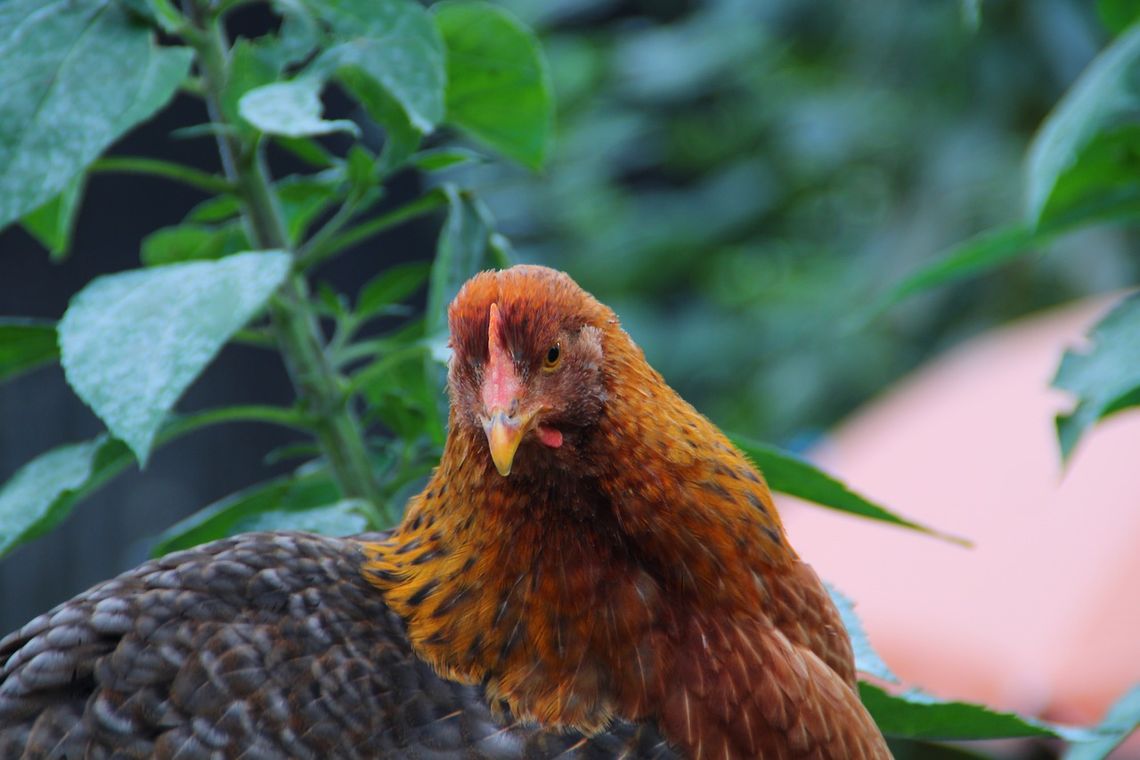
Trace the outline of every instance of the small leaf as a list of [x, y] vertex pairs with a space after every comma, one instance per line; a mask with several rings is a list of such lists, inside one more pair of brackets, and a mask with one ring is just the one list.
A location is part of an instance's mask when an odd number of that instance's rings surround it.
[[86, 183], [86, 175], [82, 173], [66, 185], [61, 193], [37, 209], [25, 215], [20, 224], [41, 243], [50, 253], [53, 261], [64, 260], [69, 252], [76, 217]]
[[52, 322], [15, 318], [0, 318], [0, 381], [5, 381], [58, 359], [58, 352], [55, 326]]
[[208, 506], [164, 531], [156, 540], [151, 556], [158, 556], [236, 534], [244, 530], [243, 522], [269, 512], [294, 512], [332, 503], [341, 498], [335, 484], [327, 473], [318, 471], [301, 475], [284, 477], [250, 487]]
[[64, 0], [8, 0], [0, 5], [0, 156], [0, 228], [43, 205], [61, 192], [112, 142], [166, 104], [186, 75], [193, 55], [190, 49], [158, 46], [151, 31], [131, 18], [129, 12], [113, 0], [91, 0], [81, 3]]
[[399, 303], [417, 291], [426, 280], [431, 266], [423, 261], [404, 264], [394, 265], [372, 279], [362, 287], [357, 300], [356, 313], [359, 318], [369, 318], [387, 306]]
[[1078, 399], [1077, 407], [1069, 414], [1057, 416], [1057, 431], [1063, 457], [1067, 458], [1086, 429], [1100, 419], [1127, 407], [1140, 404], [1140, 322], [1140, 294], [1133, 294], [1123, 300], [1094, 327], [1090, 339], [1092, 346], [1088, 351], [1067, 350], [1053, 381], [1054, 386], [1073, 393]]
[[343, 196], [343, 172], [338, 169], [326, 171], [316, 175], [292, 175], [274, 183], [281, 211], [285, 219], [290, 241], [296, 243], [303, 239], [313, 222], [335, 202]]
[[857, 670], [880, 680], [891, 683], [898, 683], [898, 678], [889, 668], [872, 646], [860, 619], [855, 613], [854, 602], [831, 585], [825, 583], [825, 587], [838, 610], [852, 644]]
[[360, 132], [356, 124], [348, 120], [325, 120], [321, 118], [323, 107], [320, 100], [321, 83], [311, 78], [302, 78], [289, 82], [277, 82], [252, 89], [241, 97], [238, 104], [240, 116], [263, 133], [293, 138], [307, 136], [327, 134], [340, 131], [359, 136]]
[[487, 160], [482, 154], [462, 147], [449, 147], [421, 151], [412, 156], [412, 163], [418, 168], [424, 171], [437, 171], [466, 165], [483, 163]]
[[1031, 222], [1037, 224], [1052, 213], [1065, 210], [1053, 204], [1053, 196], [1066, 176], [1078, 167], [1080, 156], [1097, 137], [1122, 125], [1135, 123], [1140, 100], [1135, 73], [1140, 62], [1140, 26], [1136, 26], [1118, 38], [1091, 63], [1046, 119], [1030, 146], [1027, 171], [1028, 214]]
[[[396, 102], [412, 127], [421, 134], [429, 134], [443, 118], [445, 112], [444, 97], [445, 74], [443, 45], [435, 26], [426, 10], [417, 3], [404, 0], [337, 0], [313, 5], [313, 10], [330, 27], [334, 44], [314, 62], [311, 72], [322, 73], [344, 69], [353, 69], [379, 86]], [[364, 99], [364, 106], [372, 113], [371, 104]]]
[[91, 441], [59, 447], [39, 456], [19, 469], [0, 490], [0, 556], [48, 531], [65, 517], [81, 495], [119, 472], [130, 460], [129, 452], [122, 444], [103, 435]]
[[540, 45], [533, 32], [507, 12], [487, 2], [462, 0], [434, 5], [432, 11], [447, 48], [447, 120], [499, 152], [533, 169], [541, 168], [545, 161], [551, 140], [554, 108], [549, 75]]
[[806, 461], [786, 451], [736, 435], [731, 435], [731, 441], [756, 463], [772, 489], [833, 509], [919, 531], [944, 540], [966, 546], [970, 545], [969, 541], [938, 531], [895, 514], [860, 495], [849, 490], [844, 484], [824, 473]]
[[1117, 702], [1111, 706], [1103, 721], [1096, 729], [1096, 736], [1085, 742], [1073, 745], [1064, 756], [1064, 760], [1101, 760], [1110, 756], [1113, 750], [1120, 746], [1126, 738], [1140, 727], [1140, 684], [1127, 691]]
[[151, 267], [197, 260], [216, 260], [249, 248], [249, 244], [241, 224], [237, 222], [219, 226], [214, 226], [187, 224], [159, 229], [145, 238], [141, 246], [140, 259], [145, 266]]
[[241, 212], [241, 205], [235, 196], [226, 194], [213, 197], [198, 204], [186, 215], [185, 221], [195, 223], [211, 223], [227, 221], [238, 218]]
[[371, 527], [368, 516], [371, 507], [366, 501], [358, 499], [346, 499], [332, 504], [310, 508], [299, 511], [273, 510], [242, 518], [235, 524], [235, 532], [285, 530], [310, 532], [328, 536], [345, 536], [363, 532]]
[[290, 271], [291, 257], [283, 252], [268, 251], [238, 254], [216, 261], [200, 261], [97, 277], [73, 298], [58, 328], [63, 366], [70, 385], [120, 439], [126, 442], [144, 465], [159, 426], [182, 393], [203, 370], [229, 338], [259, 311]]
[[1090, 735], [1089, 731], [1054, 725], [1006, 712], [993, 711], [981, 705], [954, 701], [943, 701], [914, 689], [900, 694], [891, 694], [879, 687], [866, 682], [860, 682], [859, 687], [861, 699], [883, 733], [888, 736], [917, 739], [951, 741], [1029, 737], [1054, 737], [1074, 741], [1086, 740]]
[[[248, 93], [259, 88], [276, 82], [282, 69], [282, 64], [273, 53], [254, 41], [242, 38], [234, 43], [230, 52], [226, 80], [221, 94], [220, 105], [230, 131], [252, 134], [253, 130], [243, 117], [240, 104], [243, 97]], [[206, 134], [214, 134], [213, 129], [223, 125], [201, 125]], [[179, 129], [181, 135], [190, 136], [195, 127]]]
[[1097, 0], [1097, 12], [1105, 27], [1113, 34], [1121, 34], [1140, 18], [1140, 4], [1133, 0]]
[[429, 336], [446, 330], [446, 308], [463, 284], [473, 275], [492, 266], [489, 239], [492, 229], [489, 213], [481, 202], [471, 194], [448, 184], [442, 188], [447, 197], [449, 210], [437, 244], [437, 253], [431, 272], [426, 318], [426, 331]]

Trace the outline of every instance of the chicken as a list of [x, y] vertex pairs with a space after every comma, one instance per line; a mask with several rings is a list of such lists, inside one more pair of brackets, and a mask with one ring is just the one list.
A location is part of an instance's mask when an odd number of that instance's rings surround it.
[[68, 601], [0, 642], [0, 756], [210, 757], [500, 757], [889, 758], [884, 739], [857, 697], [851, 644], [820, 580], [790, 547], [762, 477], [719, 431], [664, 383], [608, 310], [562, 273], [536, 266], [479, 274], [465, 285], [450, 307], [449, 431], [441, 463], [393, 532], [338, 539], [287, 533], [247, 534], [155, 560]]

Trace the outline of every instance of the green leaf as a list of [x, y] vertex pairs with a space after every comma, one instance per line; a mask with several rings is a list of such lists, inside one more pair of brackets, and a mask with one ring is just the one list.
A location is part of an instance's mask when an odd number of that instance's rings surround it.
[[1098, 0], [1097, 5], [1098, 14], [1105, 27], [1113, 34], [1119, 34], [1123, 32], [1140, 18], [1140, 4], [1133, 0]]
[[[238, 39], [231, 48], [227, 70], [227, 77], [221, 93], [220, 106], [227, 122], [237, 131], [252, 133], [253, 127], [243, 118], [240, 105], [242, 98], [249, 92], [277, 81], [282, 64], [271, 51], [253, 41], [246, 39]], [[182, 133], [189, 131], [183, 128]]]
[[[1028, 215], [1031, 222], [1037, 225], [1051, 214], [1065, 210], [1063, 206], [1054, 202], [1054, 196], [1075, 171], [1086, 195], [1097, 191], [1097, 185], [1079, 177], [1082, 153], [1100, 136], [1126, 124], [1135, 124], [1140, 102], [1137, 72], [1140, 61], [1140, 25], [1118, 38], [1093, 61], [1046, 119], [1030, 146], [1027, 170]], [[1105, 179], [1110, 185], [1119, 180], [1110, 174]]]
[[197, 260], [215, 260], [250, 248], [242, 224], [233, 222], [228, 224], [216, 226], [185, 224], [160, 229], [144, 238], [139, 258], [145, 266], [151, 267]]
[[1126, 222], [1140, 219], [1140, 184], [1106, 192], [1075, 205], [1063, 213], [1052, 215], [1036, 226], [1017, 224], [985, 231], [941, 253], [932, 261], [894, 285], [867, 310], [863, 317], [867, 319], [877, 316], [890, 307], [920, 292], [967, 279], [995, 269], [1022, 255], [1041, 248], [1061, 236], [1080, 228], [1100, 223]]
[[868, 682], [860, 682], [859, 687], [861, 699], [883, 733], [888, 736], [915, 739], [950, 741], [1029, 737], [1055, 737], [1072, 741], [1086, 740], [1090, 735], [1088, 731], [1053, 725], [1007, 712], [993, 711], [981, 705], [954, 701], [943, 701], [915, 689], [896, 695]]
[[1140, 685], [1137, 685], [1124, 694], [1109, 710], [1101, 724], [1096, 729], [1097, 736], [1086, 742], [1073, 745], [1064, 756], [1064, 760], [1101, 760], [1108, 757], [1130, 734], [1140, 728]]
[[424, 171], [438, 171], [455, 167], [483, 163], [487, 160], [480, 153], [461, 147], [449, 147], [421, 151], [412, 156], [412, 163], [418, 168]]
[[25, 230], [34, 236], [50, 253], [53, 261], [64, 260], [69, 252], [76, 215], [78, 211], [86, 182], [86, 175], [82, 173], [68, 183], [63, 191], [43, 205], [23, 217], [21, 224]]
[[288, 82], [276, 82], [252, 89], [241, 97], [238, 104], [240, 116], [263, 133], [293, 138], [307, 136], [329, 134], [335, 132], [347, 132], [359, 137], [360, 131], [356, 124], [349, 120], [326, 120], [321, 117], [323, 107], [320, 100], [321, 82], [311, 78], [301, 78]]
[[190, 49], [158, 46], [148, 28], [135, 23], [125, 9], [111, 0], [8, 0], [0, 5], [0, 136], [0, 228], [38, 208], [60, 193], [114, 140], [162, 107], [172, 96], [187, 73], [192, 55]]
[[306, 509], [302, 511], [273, 510], [242, 518], [235, 524], [235, 532], [285, 530], [310, 532], [328, 536], [345, 536], [363, 532], [371, 527], [368, 516], [371, 507], [366, 501], [358, 499], [340, 500], [332, 504]]
[[443, 186], [449, 210], [438, 241], [436, 257], [432, 266], [426, 314], [426, 332], [429, 336], [446, 331], [446, 308], [463, 284], [473, 275], [495, 265], [489, 241], [492, 230], [490, 215], [485, 206], [472, 194], [448, 184]]
[[339, 170], [329, 170], [316, 175], [292, 175], [276, 182], [275, 187], [281, 211], [285, 219], [290, 241], [296, 243], [303, 239], [311, 225], [322, 212], [343, 196], [342, 186], [344, 182], [343, 172]]
[[55, 325], [50, 322], [17, 318], [0, 318], [0, 382], [8, 380], [46, 364], [55, 361], [58, 357]]
[[423, 261], [391, 266], [364, 285], [360, 291], [357, 301], [356, 312], [358, 317], [364, 319], [371, 317], [385, 307], [401, 302], [418, 290], [427, 278], [431, 266]]
[[935, 537], [965, 546], [971, 545], [968, 540], [938, 531], [900, 516], [849, 490], [844, 484], [824, 473], [806, 461], [784, 450], [737, 435], [730, 435], [732, 442], [754, 461], [765, 477], [770, 487], [774, 490], [807, 500], [829, 508], [919, 531]]
[[332, 503], [341, 498], [336, 485], [327, 473], [320, 471], [302, 475], [286, 477], [259, 484], [236, 493], [203, 509], [169, 528], [157, 537], [151, 556], [160, 556], [173, 551], [184, 549], [241, 532], [251, 523], [246, 522], [266, 513], [294, 512]]
[[58, 328], [63, 367], [69, 383], [115, 435], [127, 443], [144, 465], [159, 426], [184, 390], [192, 383], [230, 337], [257, 313], [290, 272], [291, 257], [285, 252], [267, 251], [238, 254], [216, 261], [199, 261], [97, 277], [73, 298]]
[[63, 446], [42, 454], [19, 469], [0, 490], [0, 556], [48, 531], [64, 518], [81, 496], [119, 472], [130, 460], [129, 453], [122, 444], [103, 435], [91, 441]]
[[[444, 96], [445, 76], [443, 43], [428, 13], [417, 3], [406, 0], [331, 0], [324, 2], [309, 2], [309, 8], [329, 27], [334, 44], [314, 62], [311, 71], [319, 73], [350, 69], [375, 83], [395, 101], [412, 127], [421, 134], [429, 134], [443, 118], [445, 111]], [[374, 106], [366, 95], [361, 101], [371, 114]], [[351, 87], [359, 98], [362, 94]]]
[[504, 10], [486, 2], [462, 0], [434, 5], [432, 11], [447, 48], [447, 120], [495, 150], [534, 169], [542, 168], [551, 142], [554, 107], [548, 70], [538, 40], [528, 28]]
[[1133, 294], [1123, 300], [1095, 326], [1089, 339], [1092, 347], [1084, 351], [1070, 350], [1065, 353], [1053, 382], [1054, 386], [1073, 393], [1079, 400], [1072, 413], [1057, 416], [1057, 431], [1063, 457], [1067, 458], [1086, 429], [1100, 419], [1127, 407], [1140, 404], [1140, 294]]
[[898, 678], [889, 668], [872, 646], [860, 619], [855, 612], [853, 601], [829, 584], [825, 583], [825, 587], [838, 610], [852, 644], [857, 670], [880, 680], [891, 683], [898, 683]]

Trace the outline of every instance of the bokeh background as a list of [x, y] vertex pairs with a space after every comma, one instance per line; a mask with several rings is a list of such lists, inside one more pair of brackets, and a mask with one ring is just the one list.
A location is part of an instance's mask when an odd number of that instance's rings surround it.
[[[1135, 283], [1139, 273], [1125, 231], [1103, 229], [1071, 236], [986, 276], [917, 296], [872, 321], [864, 319], [868, 306], [894, 282], [958, 240], [1020, 217], [1025, 146], [1044, 116], [1109, 37], [1086, 0], [997, 0], [980, 4], [980, 20], [959, 0], [848, 2], [832, 0], [509, 0], [506, 5], [540, 31], [558, 99], [557, 138], [553, 158], [540, 176], [497, 162], [463, 170], [450, 177], [479, 191], [523, 261], [559, 266], [616, 310], [652, 362], [681, 393], [723, 427], [800, 451], [822, 440], [836, 423], [923, 361], [991, 327], [1055, 304]], [[0, 561], [0, 630], [6, 631], [87, 586], [146, 558], [150, 537], [187, 514], [282, 467], [263, 458], [288, 435], [253, 425], [211, 429], [162, 449], [143, 473], [128, 473], [77, 509], [62, 528]], [[19, 229], [0, 233], [0, 314], [55, 319], [93, 275], [137, 267], [139, 240], [158, 227], [176, 223], [201, 195], [158, 180], [102, 175], [91, 180], [70, 258], [56, 263]], [[102, 429], [52, 366], [0, 387], [0, 479], [54, 445], [89, 438]], [[242, 402], [288, 403], [291, 389], [273, 354], [230, 347], [180, 403], [182, 410]], [[439, 220], [428, 218], [374, 240], [319, 273], [336, 287], [352, 292], [372, 274], [395, 262], [431, 258]], [[181, 95], [170, 109], [120, 142], [114, 153], [169, 156], [213, 171], [218, 158], [210, 140], [171, 139], [171, 129], [206, 120], [199, 102]], [[235, 16], [232, 33], [256, 36], [275, 21], [255, 6]], [[395, 182], [388, 202], [394, 205], [416, 192], [422, 179], [408, 172]], [[279, 155], [273, 168], [281, 175], [294, 169]]]

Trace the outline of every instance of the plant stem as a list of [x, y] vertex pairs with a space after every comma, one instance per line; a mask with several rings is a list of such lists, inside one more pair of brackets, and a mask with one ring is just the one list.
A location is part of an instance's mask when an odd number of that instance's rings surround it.
[[[319, 325], [307, 297], [307, 283], [301, 275], [293, 274], [285, 281], [270, 305], [270, 314], [279, 347], [304, 411], [313, 418], [313, 428], [332, 475], [344, 497], [368, 500], [385, 520], [393, 519], [387, 504], [383, 503], [364, 441], [362, 429], [344, 391], [344, 381], [329, 363]], [[261, 249], [291, 250], [288, 237], [262, 158], [254, 141], [233, 130], [220, 130], [217, 140], [225, 174], [242, 202], [247, 233], [252, 244]], [[195, 42], [210, 119], [217, 124], [228, 123], [220, 102], [227, 75], [227, 42], [217, 14], [207, 15], [200, 2], [186, 2], [187, 14], [203, 34]]]
[[233, 184], [225, 179], [194, 168], [167, 161], [147, 158], [126, 156], [122, 157], [112, 156], [98, 159], [91, 165], [90, 170], [95, 172], [140, 174], [156, 176], [171, 179], [210, 193], [228, 193], [234, 190]]

